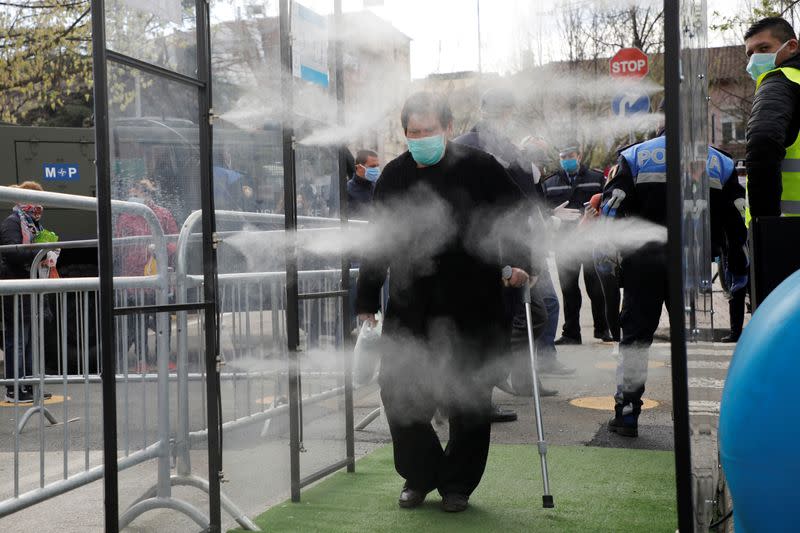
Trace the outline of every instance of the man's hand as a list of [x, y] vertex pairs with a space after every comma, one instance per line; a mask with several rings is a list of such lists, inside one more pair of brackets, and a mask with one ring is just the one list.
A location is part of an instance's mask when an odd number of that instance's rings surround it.
[[358, 315], [358, 319], [362, 321], [363, 322], [369, 322], [371, 327], [375, 327], [377, 325], [377, 321], [374, 313], [362, 313]]
[[528, 274], [524, 270], [517, 268], [513, 267], [512, 270], [511, 278], [507, 280], [504, 280], [504, 284], [509, 287], [518, 288], [525, 286], [528, 282], [530, 278]]
[[559, 219], [563, 222], [569, 222], [578, 220], [581, 216], [581, 213], [579, 209], [574, 209], [565, 207], [570, 203], [566, 201], [553, 209], [553, 216]]

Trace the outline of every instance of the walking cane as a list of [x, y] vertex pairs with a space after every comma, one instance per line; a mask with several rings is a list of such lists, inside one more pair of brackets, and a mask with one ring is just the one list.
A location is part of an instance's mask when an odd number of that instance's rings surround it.
[[547, 453], [547, 447], [544, 436], [539, 390], [539, 381], [536, 366], [536, 358], [534, 338], [533, 334], [530, 290], [527, 286], [523, 291], [524, 297], [531, 368], [533, 383], [533, 395], [536, 420], [536, 425], [538, 442], [537, 442], [541, 465], [544, 492], [542, 497], [543, 503], [543, 508], [554, 508], [554, 503], [553, 497], [550, 492], [546, 453]]

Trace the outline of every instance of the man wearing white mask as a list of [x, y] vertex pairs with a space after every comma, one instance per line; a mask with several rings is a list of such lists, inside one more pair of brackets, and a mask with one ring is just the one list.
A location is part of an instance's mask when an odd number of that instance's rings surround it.
[[352, 219], [367, 219], [375, 184], [380, 175], [380, 170], [378, 154], [371, 150], [362, 150], [357, 151], [355, 162], [355, 172], [351, 179], [347, 181], [348, 213], [348, 217]]
[[746, 218], [748, 226], [751, 217], [768, 216], [800, 216], [800, 56], [798, 56], [798, 41], [791, 25], [781, 17], [770, 17], [758, 21], [749, 28], [744, 37], [746, 53], [749, 58], [747, 71], [756, 82], [756, 91], [746, 134], [747, 141], [746, 158], [749, 208]]

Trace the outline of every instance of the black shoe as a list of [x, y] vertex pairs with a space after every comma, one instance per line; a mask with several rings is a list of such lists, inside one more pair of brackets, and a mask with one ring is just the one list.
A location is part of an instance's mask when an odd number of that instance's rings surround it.
[[[24, 387], [24, 390], [31, 393], [32, 397], [37, 400], [38, 400], [39, 396], [38, 393], [34, 392], [34, 388], [30, 386], [26, 386], [28, 387]], [[43, 400], [48, 400], [52, 398], [52, 393], [46, 392], [42, 392]]]
[[11, 403], [33, 403], [33, 395], [31, 391], [24, 388], [19, 389], [19, 394], [18, 401], [15, 397], [14, 389], [8, 390], [7, 388], [5, 400]]
[[516, 412], [512, 410], [508, 410], [504, 409], [497, 405], [493, 404], [492, 405], [490, 418], [492, 423], [505, 422], [512, 422], [517, 420], [518, 416]]
[[545, 397], [550, 397], [558, 395], [558, 390], [545, 388], [540, 382], [539, 387], [539, 394], [540, 398]]
[[404, 487], [402, 490], [398, 500], [398, 505], [402, 508], [414, 508], [420, 506], [424, 501], [427, 494], [426, 492]]
[[455, 493], [449, 493], [442, 496], [442, 509], [447, 512], [463, 512], [469, 507], [468, 496]]
[[608, 423], [609, 432], [616, 433], [621, 436], [630, 437], [638, 437], [638, 424], [635, 423], [632, 425], [625, 424], [624, 420], [615, 416], [610, 419]]
[[720, 339], [721, 344], [722, 343], [734, 343], [738, 342], [740, 335], [735, 335], [732, 333]]
[[615, 340], [614, 339], [610, 332], [606, 330], [607, 331], [596, 331], [594, 334], [594, 338], [597, 339], [601, 340], [603, 342], [612, 342]]
[[559, 339], [555, 340], [554, 345], [579, 345], [583, 343], [580, 337], [576, 337], [578, 338], [562, 335]]
[[575, 374], [576, 369], [565, 365], [556, 359], [554, 358], [546, 358], [548, 359], [543, 359], [538, 362], [537, 371], [542, 374], [565, 376]]

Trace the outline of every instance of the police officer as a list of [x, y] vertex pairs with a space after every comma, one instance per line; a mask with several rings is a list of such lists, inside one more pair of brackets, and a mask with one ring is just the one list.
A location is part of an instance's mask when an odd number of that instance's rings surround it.
[[710, 187], [711, 237], [714, 256], [720, 257], [719, 266], [719, 276], [729, 302], [730, 334], [720, 340], [724, 342], [737, 342], [743, 329], [745, 298], [747, 292], [749, 259], [747, 252], [747, 232], [744, 222], [745, 190], [739, 181], [738, 170], [730, 154], [714, 147], [709, 147], [707, 165]]
[[[615, 397], [615, 415], [608, 423], [609, 430], [628, 437], [638, 437], [638, 422], [647, 373], [648, 351], [659, 323], [663, 305], [667, 302], [668, 289], [667, 252], [665, 243], [653, 242], [623, 256], [621, 266], [624, 293], [620, 319], [622, 330], [620, 349], [622, 358], [617, 371], [618, 381]], [[658, 137], [623, 149], [604, 189], [601, 214], [611, 218], [635, 216], [662, 226], [666, 226], [666, 154], [665, 137], [662, 132]], [[734, 202], [736, 180], [733, 161], [728, 156], [710, 147], [707, 162], [707, 170], [710, 178], [713, 245], [719, 246], [722, 232], [729, 239], [733, 270], [737, 277], [737, 284], [746, 285], [746, 259], [742, 257], [744, 241], [740, 231], [742, 223]]]
[[[577, 258], [560, 256], [557, 252], [556, 260], [564, 304], [564, 323], [561, 337], [554, 344], [581, 344], [580, 311], [582, 300], [579, 285], [579, 278], [582, 267], [585, 285], [591, 301], [594, 330], [594, 337], [609, 343], [612, 339], [605, 316], [605, 304], [600, 284], [591, 257]], [[557, 233], [563, 236], [576, 228], [582, 211], [593, 195], [602, 192], [604, 177], [602, 173], [590, 169], [581, 163], [581, 154], [577, 142], [571, 142], [561, 147], [559, 153], [561, 169], [543, 181], [542, 190], [549, 206], [555, 210], [564, 209], [576, 210], [577, 216], [575, 222], [563, 222]]]

